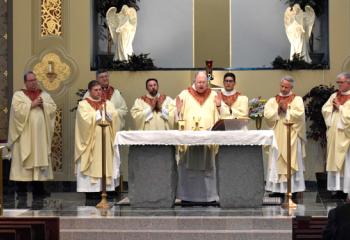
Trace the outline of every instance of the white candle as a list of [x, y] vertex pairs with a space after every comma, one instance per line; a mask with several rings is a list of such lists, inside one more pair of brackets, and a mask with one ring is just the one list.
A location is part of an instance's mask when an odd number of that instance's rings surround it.
[[52, 66], [52, 62], [50, 60], [48, 63], [48, 72], [51, 73], [53, 72]]
[[102, 108], [102, 121], [105, 121], [106, 120], [105, 115], [105, 103], [103, 103]]

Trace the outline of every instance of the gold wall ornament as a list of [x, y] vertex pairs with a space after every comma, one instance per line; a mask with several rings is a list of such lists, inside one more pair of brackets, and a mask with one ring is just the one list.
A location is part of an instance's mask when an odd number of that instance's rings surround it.
[[57, 108], [56, 113], [56, 118], [54, 132], [52, 140], [51, 149], [51, 157], [53, 169], [54, 172], [62, 172], [63, 168], [63, 117], [63, 109], [61, 108]]
[[42, 37], [55, 35], [53, 36], [61, 36], [62, 34], [62, 0], [41, 0], [41, 35]]
[[44, 56], [41, 61], [34, 66], [33, 71], [36, 74], [38, 81], [42, 82], [44, 88], [50, 91], [54, 91], [58, 89], [60, 87], [61, 83], [68, 79], [70, 77], [71, 73], [71, 67], [67, 64], [61, 61], [60, 57], [57, 54], [53, 53], [49, 53], [45, 55]]

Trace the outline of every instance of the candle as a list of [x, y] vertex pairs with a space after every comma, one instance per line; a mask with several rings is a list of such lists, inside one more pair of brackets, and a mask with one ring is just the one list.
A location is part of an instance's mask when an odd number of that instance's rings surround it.
[[52, 73], [53, 71], [53, 65], [52, 67], [53, 62], [51, 61], [49, 61], [48, 64], [48, 73]]
[[103, 103], [102, 108], [102, 121], [105, 121], [106, 120], [105, 115], [105, 103]]

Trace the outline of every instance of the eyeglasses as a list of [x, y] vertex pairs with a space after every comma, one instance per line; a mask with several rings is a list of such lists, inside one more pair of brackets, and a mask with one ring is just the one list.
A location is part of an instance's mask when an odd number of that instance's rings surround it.
[[235, 81], [233, 80], [224, 80], [224, 82], [229, 83], [231, 83]]

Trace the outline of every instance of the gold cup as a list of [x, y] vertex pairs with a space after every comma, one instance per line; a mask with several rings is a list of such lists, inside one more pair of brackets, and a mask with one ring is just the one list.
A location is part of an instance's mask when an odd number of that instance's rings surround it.
[[178, 120], [178, 130], [183, 131], [185, 130], [185, 122], [187, 121], [183, 120]]

